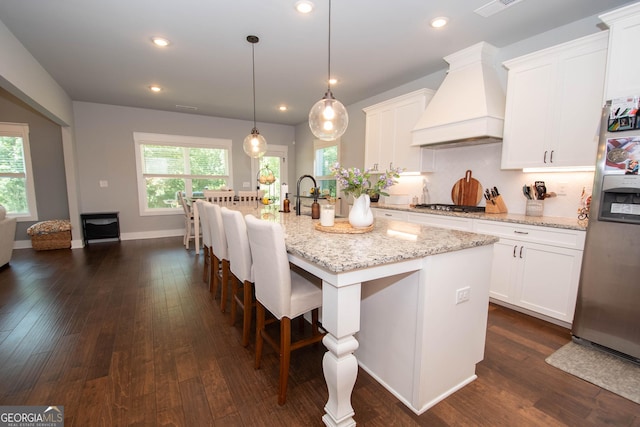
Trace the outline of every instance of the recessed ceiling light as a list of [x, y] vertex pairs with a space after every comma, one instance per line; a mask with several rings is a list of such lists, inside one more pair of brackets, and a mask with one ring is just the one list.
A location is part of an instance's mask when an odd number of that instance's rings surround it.
[[278, 107], [280, 111], [287, 111], [288, 109], [289, 108], [285, 105], [281, 105]]
[[434, 28], [439, 28], [443, 27], [447, 25], [449, 19], [446, 17], [438, 17], [431, 20], [430, 25]]
[[152, 85], [148, 88], [153, 92], [157, 93], [161, 91], [162, 91], [162, 88], [160, 86], [154, 85]]
[[152, 40], [153, 44], [159, 47], [165, 47], [169, 45], [170, 43], [171, 42], [167, 39], [160, 37], [153, 37]]
[[306, 14], [311, 12], [314, 8], [314, 4], [310, 1], [306, 0], [299, 0], [299, 1], [295, 3], [295, 9], [300, 13]]

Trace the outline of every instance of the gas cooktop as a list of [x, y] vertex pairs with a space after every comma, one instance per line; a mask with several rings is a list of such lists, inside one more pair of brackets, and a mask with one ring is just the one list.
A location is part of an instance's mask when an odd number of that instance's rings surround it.
[[461, 212], [465, 213], [476, 212], [485, 212], [485, 207], [481, 206], [470, 206], [460, 205], [438, 204], [416, 204], [415, 208], [427, 209], [432, 210], [442, 211]]

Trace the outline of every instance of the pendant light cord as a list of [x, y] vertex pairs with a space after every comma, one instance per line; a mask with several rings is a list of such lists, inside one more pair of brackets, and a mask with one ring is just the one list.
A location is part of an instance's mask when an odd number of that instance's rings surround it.
[[253, 93], [253, 113], [254, 129], [256, 129], [256, 103], [255, 98], [256, 100], [255, 89], [255, 56], [254, 43], [252, 43], [252, 71]]
[[328, 34], [328, 76], [327, 81], [328, 91], [330, 94], [331, 90], [331, 83], [330, 85], [331, 75], [330, 71], [331, 69], [331, 0], [329, 0], [329, 8], [328, 29], [329, 27]]

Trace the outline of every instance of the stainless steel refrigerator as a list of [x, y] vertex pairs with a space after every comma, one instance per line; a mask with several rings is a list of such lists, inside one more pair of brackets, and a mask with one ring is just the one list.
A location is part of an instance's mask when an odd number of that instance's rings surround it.
[[640, 176], [637, 171], [640, 158], [640, 129], [637, 109], [632, 108], [638, 98], [628, 98], [631, 109], [627, 112], [620, 100], [608, 101], [603, 110], [595, 174], [577, 302], [572, 327], [572, 334], [576, 342], [600, 346], [640, 363]]

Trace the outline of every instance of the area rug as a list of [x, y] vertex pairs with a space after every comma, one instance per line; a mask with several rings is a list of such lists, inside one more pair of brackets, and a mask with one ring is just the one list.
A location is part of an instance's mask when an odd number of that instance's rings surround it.
[[558, 350], [546, 359], [547, 363], [555, 367], [628, 399], [640, 405], [640, 365], [631, 362], [593, 347], [578, 344], [574, 342], [570, 342]]

